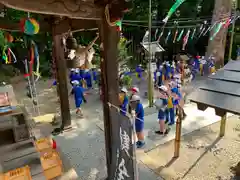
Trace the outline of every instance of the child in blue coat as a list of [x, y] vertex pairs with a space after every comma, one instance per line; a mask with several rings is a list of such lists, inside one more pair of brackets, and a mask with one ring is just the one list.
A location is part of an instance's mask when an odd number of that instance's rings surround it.
[[81, 104], [84, 102], [86, 102], [86, 100], [84, 96], [84, 90], [80, 85], [79, 81], [76, 80], [72, 82], [73, 86], [71, 93], [72, 94], [74, 95], [75, 104], [77, 111], [76, 109], [76, 114], [80, 116], [81, 118], [83, 115], [81, 108]]
[[[158, 99], [155, 103], [156, 108], [157, 106], [158, 112], [158, 118], [159, 126], [159, 130], [155, 131], [155, 133], [161, 135], [168, 134], [169, 131], [170, 130], [165, 127], [166, 111], [165, 113], [167, 106], [168, 102], [167, 99], [167, 90], [168, 90], [166, 86], [163, 85], [159, 87], [159, 92], [160, 94]], [[159, 105], [157, 101], [161, 102], [160, 103]]]
[[144, 110], [143, 106], [140, 101], [140, 96], [136, 95], [133, 95], [131, 99], [131, 103], [135, 108], [135, 113], [136, 117], [135, 122], [135, 129], [138, 140], [136, 143], [137, 148], [141, 148], [145, 145], [144, 134]]
[[121, 111], [120, 111], [123, 115], [127, 115], [126, 114], [128, 110], [127, 111], [129, 100], [127, 94], [127, 90], [124, 86], [121, 90], [121, 94], [123, 97], [122, 96], [123, 99], [120, 106]]

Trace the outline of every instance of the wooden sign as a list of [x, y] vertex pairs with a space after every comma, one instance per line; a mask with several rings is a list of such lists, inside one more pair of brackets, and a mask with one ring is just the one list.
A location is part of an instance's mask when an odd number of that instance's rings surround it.
[[116, 119], [119, 127], [119, 131], [115, 133], [114, 141], [116, 145], [114, 148], [115, 153], [112, 154], [113, 165], [111, 170], [111, 174], [109, 179], [118, 180], [134, 180], [135, 178], [134, 168], [136, 161], [135, 163], [133, 159], [134, 153], [133, 154], [132, 133], [132, 124], [130, 119], [126, 116], [119, 112], [113, 107], [111, 107], [111, 115], [113, 115]]

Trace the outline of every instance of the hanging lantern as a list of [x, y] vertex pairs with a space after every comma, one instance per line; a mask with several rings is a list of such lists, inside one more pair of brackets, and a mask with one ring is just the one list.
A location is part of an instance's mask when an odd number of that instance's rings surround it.
[[38, 33], [40, 28], [39, 24], [35, 19], [31, 18], [24, 18], [20, 21], [20, 25], [21, 31], [22, 32], [28, 35], [33, 35]]

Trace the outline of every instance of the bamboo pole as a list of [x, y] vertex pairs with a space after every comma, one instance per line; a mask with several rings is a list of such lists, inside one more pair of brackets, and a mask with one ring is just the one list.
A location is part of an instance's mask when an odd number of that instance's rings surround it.
[[182, 121], [183, 113], [182, 108], [179, 108], [179, 111], [176, 123], [176, 131], [175, 136], [174, 151], [174, 158], [178, 158], [180, 153], [180, 147], [181, 135]]
[[226, 114], [222, 116], [221, 119], [220, 129], [220, 133], [219, 136], [222, 137], [225, 135], [226, 123], [227, 115]]

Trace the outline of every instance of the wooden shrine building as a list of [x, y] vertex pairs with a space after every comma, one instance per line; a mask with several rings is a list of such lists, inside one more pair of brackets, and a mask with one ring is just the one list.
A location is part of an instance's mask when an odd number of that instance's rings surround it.
[[190, 96], [190, 101], [196, 103], [199, 110], [203, 111], [210, 107], [215, 109], [216, 115], [221, 117], [220, 137], [224, 136], [225, 132], [226, 118], [226, 114], [227, 112], [235, 114], [240, 116], [240, 108], [238, 105], [240, 102], [240, 61], [231, 61], [221, 69], [214, 74], [209, 76], [205, 83], [204, 83], [194, 92]]
[[[119, 127], [114, 118], [114, 114], [110, 110], [108, 103], [110, 103], [119, 106], [118, 93], [119, 88], [118, 85], [118, 66], [117, 59], [118, 53], [117, 46], [120, 33], [116, 29], [114, 23], [117, 19], [121, 19], [126, 10], [131, 8], [129, 5], [129, 1], [123, 0], [78, 0], [74, 1], [70, 0], [35, 0], [37, 1], [29, 0], [0, 0], [1, 6], [3, 9], [5, 7], [32, 13], [43, 14], [40, 24], [40, 31], [52, 32], [54, 46], [53, 51], [54, 58], [56, 59], [57, 73], [57, 77], [59, 92], [61, 107], [61, 116], [64, 127], [67, 128], [71, 126], [71, 120], [68, 96], [67, 79], [67, 65], [64, 53], [63, 36], [70, 31], [77, 31], [83, 29], [99, 28], [101, 44], [103, 42], [103, 47], [101, 53], [102, 58], [101, 60], [102, 84], [104, 117], [106, 153], [108, 176], [109, 179], [113, 179], [115, 171], [116, 157], [116, 150], [117, 142], [115, 140], [119, 134], [115, 133], [119, 131]], [[0, 18], [0, 29], [12, 31], [19, 29], [17, 24], [9, 23]]]

